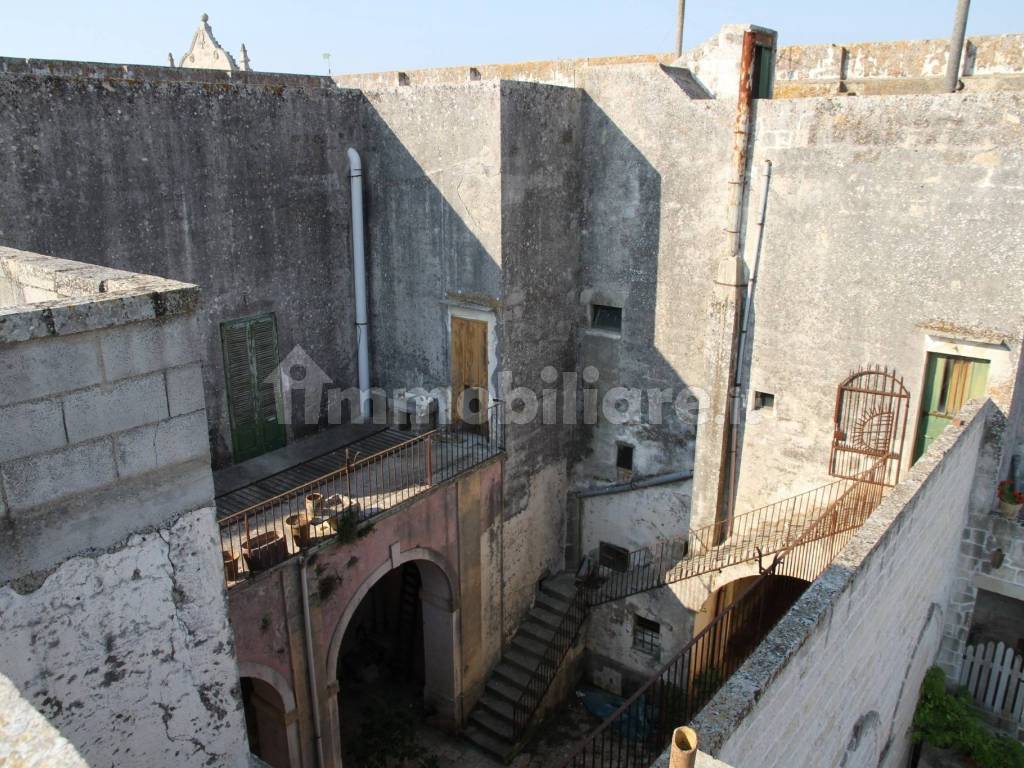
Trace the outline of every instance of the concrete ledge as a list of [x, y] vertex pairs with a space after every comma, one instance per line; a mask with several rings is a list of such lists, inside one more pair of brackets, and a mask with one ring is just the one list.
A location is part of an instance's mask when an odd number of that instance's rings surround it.
[[154, 276], [137, 274], [0, 246], [0, 279], [3, 283], [7, 306], [0, 305], [0, 344], [22, 342], [34, 339], [72, 334], [135, 322], [158, 319], [194, 311], [199, 302], [199, 288], [193, 285]]

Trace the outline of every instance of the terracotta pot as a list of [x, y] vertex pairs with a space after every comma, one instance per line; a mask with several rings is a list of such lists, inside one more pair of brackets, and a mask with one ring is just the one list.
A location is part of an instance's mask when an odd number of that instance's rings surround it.
[[323, 495], [315, 492], [308, 494], [305, 498], [305, 505], [306, 513], [311, 517], [315, 516], [320, 513], [323, 503]]
[[288, 555], [287, 542], [281, 535], [273, 531], [269, 531], [247, 538], [242, 545], [243, 555], [250, 571], [256, 573], [270, 568], [285, 560]]
[[310, 516], [306, 513], [300, 513], [287, 516], [284, 521], [289, 530], [293, 540], [298, 547], [303, 548], [307, 547], [310, 543]]
[[693, 729], [684, 726], [676, 728], [673, 733], [669, 764], [669, 768], [694, 768], [696, 759], [697, 747], [697, 734]]
[[1024, 505], [1000, 500], [999, 503], [999, 507], [1001, 515], [1008, 520], [1016, 521], [1022, 508]]
[[239, 574], [239, 555], [232, 551], [222, 550], [224, 572], [226, 581], [229, 582], [237, 581]]

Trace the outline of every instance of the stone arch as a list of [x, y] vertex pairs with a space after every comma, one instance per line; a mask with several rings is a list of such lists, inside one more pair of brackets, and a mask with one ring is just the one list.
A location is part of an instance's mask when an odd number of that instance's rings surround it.
[[[461, 641], [456, 582], [446, 558], [429, 548], [417, 547], [402, 551], [397, 543], [391, 546], [390, 557], [365, 579], [346, 606], [332, 633], [325, 657], [324, 679], [330, 681], [327, 705], [332, 734], [339, 734], [340, 721], [335, 694], [338, 690], [337, 669], [343, 639], [357, 608], [370, 591], [385, 575], [407, 563], [413, 563], [419, 568], [422, 582], [420, 594], [424, 629], [424, 653], [431, 659], [424, 688], [424, 697], [434, 705], [441, 717], [455, 725], [462, 724]], [[333, 739], [333, 750], [337, 765], [341, 764], [341, 744], [336, 735]]]
[[284, 719], [286, 741], [290, 765], [296, 768], [301, 765], [300, 745], [298, 727], [298, 713], [294, 693], [289, 682], [281, 673], [268, 666], [252, 662], [238, 661], [239, 677], [255, 679], [267, 684], [277, 693], [281, 701]]

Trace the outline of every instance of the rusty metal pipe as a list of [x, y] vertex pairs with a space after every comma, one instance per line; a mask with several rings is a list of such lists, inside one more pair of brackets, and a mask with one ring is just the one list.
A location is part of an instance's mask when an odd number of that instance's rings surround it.
[[958, 90], [961, 59], [964, 44], [970, 0], [958, 0], [954, 23], [950, 41], [949, 55], [944, 85], [946, 92], [953, 93]]
[[683, 36], [685, 13], [685, 0], [678, 0], [678, 7], [676, 31], [676, 46], [675, 51], [676, 57], [682, 56], [683, 48]]

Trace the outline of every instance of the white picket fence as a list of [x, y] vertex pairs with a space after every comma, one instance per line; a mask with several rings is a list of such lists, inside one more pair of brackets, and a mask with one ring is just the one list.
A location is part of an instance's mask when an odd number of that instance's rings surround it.
[[977, 646], [968, 646], [961, 671], [960, 685], [967, 689], [978, 706], [1019, 726], [1024, 726], [1024, 658], [1002, 642], [996, 643], [990, 641]]

